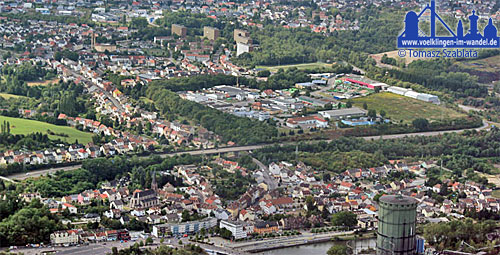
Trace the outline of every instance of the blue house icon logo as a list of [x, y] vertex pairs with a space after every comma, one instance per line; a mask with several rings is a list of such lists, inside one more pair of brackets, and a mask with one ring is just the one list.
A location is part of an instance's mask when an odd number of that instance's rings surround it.
[[[418, 14], [413, 11], [407, 12], [404, 22], [405, 25], [404, 30], [398, 37], [398, 48], [485, 48], [500, 48], [500, 40], [497, 29], [494, 25], [492, 19], [490, 18], [487, 25], [484, 29], [482, 35], [478, 28], [478, 21], [479, 19], [474, 10], [468, 18], [470, 26], [468, 31], [464, 35], [464, 28], [461, 20], [459, 21], [455, 32], [451, 29], [436, 12], [435, 0], [431, 0], [430, 6], [429, 4]], [[419, 22], [423, 14], [429, 10], [430, 12], [430, 35], [422, 31], [419, 27]], [[448, 36], [436, 36], [436, 21], [438, 21], [446, 28], [450, 35]]]

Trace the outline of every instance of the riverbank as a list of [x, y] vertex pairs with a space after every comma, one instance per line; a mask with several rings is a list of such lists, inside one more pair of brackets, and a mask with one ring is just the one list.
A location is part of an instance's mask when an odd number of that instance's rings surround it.
[[[247, 252], [254, 253], [258, 253], [272, 250], [276, 250], [293, 247], [323, 243], [332, 242], [344, 242], [353, 240], [358, 241], [370, 239], [375, 239], [375, 232], [373, 231], [362, 233], [363, 234], [354, 233], [354, 231], [350, 231], [348, 232], [344, 232], [324, 233], [320, 235], [315, 235], [309, 234], [310, 236], [305, 235], [298, 237], [289, 237], [277, 239], [273, 239], [267, 240], [262, 243], [257, 243], [249, 242], [248, 244], [238, 245], [233, 248], [238, 247]], [[249, 249], [245, 249], [246, 245]]]
[[362, 252], [370, 249], [374, 249], [376, 245], [376, 241], [375, 237], [370, 239], [359, 240], [353, 241], [333, 241], [318, 243], [304, 245], [271, 250], [261, 252], [252, 254], [259, 255], [280, 255], [284, 254], [289, 255], [327, 255], [328, 250], [335, 245], [349, 245], [353, 249], [355, 249], [358, 254]]

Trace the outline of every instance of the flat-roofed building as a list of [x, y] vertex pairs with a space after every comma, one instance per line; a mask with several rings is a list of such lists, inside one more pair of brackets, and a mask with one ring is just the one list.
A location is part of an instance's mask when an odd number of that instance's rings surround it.
[[234, 39], [236, 42], [237, 43], [241, 43], [249, 45], [252, 44], [252, 39], [250, 38], [250, 34], [248, 31], [239, 29], [235, 29], [233, 33]]
[[185, 26], [176, 24], [172, 24], [171, 31], [172, 29], [172, 34], [175, 34], [181, 37], [185, 37], [187, 34], [187, 28]]
[[309, 127], [324, 128], [328, 127], [328, 121], [317, 116], [306, 116], [304, 117], [299, 117], [291, 118], [287, 119], [286, 125], [291, 128], [305, 127], [305, 128]]
[[337, 110], [320, 111], [319, 113], [322, 117], [330, 119], [334, 119], [338, 120], [339, 119], [354, 118], [366, 116], [367, 112], [368, 111], [355, 107], [351, 107], [353, 108], [335, 109]]
[[224, 228], [228, 230], [232, 233], [232, 235], [235, 240], [245, 238], [247, 237], [247, 233], [245, 230], [244, 224], [240, 222], [228, 221], [222, 220], [219, 225], [220, 229]]
[[193, 234], [197, 233], [203, 229], [207, 229], [215, 227], [217, 224], [217, 219], [213, 217], [209, 217], [197, 221], [193, 221], [178, 223], [170, 223], [155, 225], [153, 227], [152, 235], [156, 237], [169, 236], [178, 236], [186, 234]]
[[204, 30], [204, 37], [210, 40], [215, 40], [220, 37], [220, 30], [216, 28], [207, 26], [205, 26], [203, 32]]
[[252, 51], [253, 51], [253, 46], [251, 45], [239, 42], [237, 44], [237, 54], [235, 55], [239, 56], [244, 53], [248, 53]]

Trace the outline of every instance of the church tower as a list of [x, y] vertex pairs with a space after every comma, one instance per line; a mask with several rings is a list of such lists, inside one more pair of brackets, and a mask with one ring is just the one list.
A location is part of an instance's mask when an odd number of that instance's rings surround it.
[[155, 191], [156, 192], [158, 192], [158, 185], [156, 179], [156, 171], [154, 171], [152, 175], [151, 189]]

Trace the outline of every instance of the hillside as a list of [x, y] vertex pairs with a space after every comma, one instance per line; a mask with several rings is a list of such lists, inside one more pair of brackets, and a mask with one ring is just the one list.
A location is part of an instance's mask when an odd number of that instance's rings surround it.
[[[77, 139], [79, 143], [85, 144], [92, 141], [92, 133], [83, 132], [71, 127], [63, 126], [59, 126], [43, 122], [32, 120], [2, 116], [0, 116], [0, 124], [7, 120], [10, 124], [12, 134], [28, 134], [36, 132], [40, 132], [44, 134], [48, 134], [50, 139], [59, 139], [66, 142], [70, 143], [74, 143]], [[65, 136], [59, 135], [61, 134], [65, 134]], [[49, 130], [51, 134], [49, 134]]]

